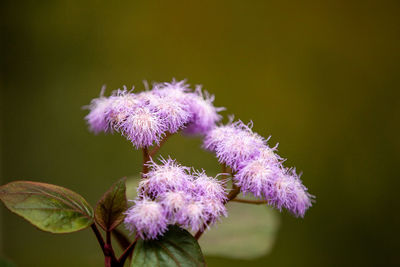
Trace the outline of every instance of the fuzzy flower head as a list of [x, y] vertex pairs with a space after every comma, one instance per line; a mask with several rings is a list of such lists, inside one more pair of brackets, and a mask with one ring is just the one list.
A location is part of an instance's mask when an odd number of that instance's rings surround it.
[[147, 199], [142, 199], [138, 201], [135, 201], [135, 205], [133, 206], [126, 212], [125, 223], [126, 226], [131, 232], [136, 231], [139, 236], [143, 239], [154, 239], [161, 235], [166, 231], [167, 227], [167, 220], [166, 215], [160, 203]]
[[150, 171], [145, 174], [145, 179], [140, 182], [139, 187], [139, 192], [143, 192], [151, 196], [155, 197], [166, 192], [167, 191], [172, 190], [172, 191], [185, 189], [192, 178], [187, 174], [188, 168], [182, 166], [175, 161], [170, 158], [166, 159], [167, 160], [161, 158], [161, 165], [159, 165], [153, 161], [148, 164]]
[[243, 163], [242, 166], [233, 179], [236, 185], [240, 187], [243, 193], [251, 193], [257, 197], [265, 197], [264, 193], [270, 191], [271, 184], [275, 181], [276, 177], [280, 175], [282, 171], [279, 165], [272, 163], [267, 159], [260, 157], [255, 159], [249, 160]]
[[169, 191], [164, 193], [159, 197], [160, 201], [163, 206], [165, 210], [170, 223], [173, 224], [176, 222], [175, 215], [176, 214], [190, 201], [191, 197], [191, 195], [184, 191]]
[[110, 101], [110, 105], [108, 107], [107, 114], [107, 118], [108, 122], [115, 130], [119, 131], [121, 126], [126, 121], [128, 117], [140, 103], [134, 94], [128, 91], [125, 86], [123, 90], [117, 90], [112, 93], [114, 94], [109, 97]]
[[274, 181], [271, 186], [270, 190], [265, 193], [269, 195], [268, 199], [269, 203], [270, 203], [280, 210], [284, 207], [297, 217], [304, 217], [305, 212], [312, 204], [313, 196], [308, 193], [306, 188], [303, 186], [299, 177], [296, 173], [294, 169], [285, 169]]
[[230, 132], [222, 140], [218, 139], [212, 140], [211, 137], [208, 140], [209, 144], [213, 144], [211, 146], [215, 147], [215, 151], [220, 163], [224, 163], [231, 168], [236, 171], [243, 162], [256, 157], [260, 154], [260, 150], [266, 146], [266, 141], [260, 136], [252, 131], [250, 126], [244, 124], [240, 121], [228, 125], [232, 129], [224, 131]]
[[131, 141], [133, 145], [139, 148], [151, 146], [154, 142], [158, 144], [161, 138], [165, 132], [165, 126], [157, 113], [148, 107], [145, 106], [141, 107], [139, 106], [134, 109], [119, 126], [119, 129], [127, 139]]
[[152, 91], [144, 92], [143, 100], [144, 98], [150, 106], [157, 110], [157, 113], [163, 121], [166, 127], [166, 130], [170, 133], [175, 133], [187, 123], [191, 117], [191, 114], [189, 113], [187, 105], [181, 102], [176, 101], [173, 96], [165, 95], [162, 96], [157, 94]]
[[176, 217], [176, 221], [182, 226], [186, 228], [190, 228], [192, 231], [196, 231], [203, 230], [206, 223], [207, 223], [208, 215], [203, 202], [201, 201], [192, 201], [186, 204], [177, 214]]
[[180, 81], [176, 81], [174, 79], [171, 83], [165, 82], [167, 83], [158, 83], [154, 84], [152, 91], [155, 94], [160, 96], [161, 97], [168, 97], [172, 99], [177, 103], [179, 103], [187, 107], [188, 111], [189, 111], [188, 107], [187, 106], [190, 102], [191, 93], [188, 92], [190, 92], [189, 85], [185, 83], [187, 82], [184, 80]]
[[204, 206], [204, 210], [207, 218], [208, 225], [212, 225], [216, 223], [222, 216], [227, 217], [227, 210], [225, 204], [218, 199], [214, 198], [209, 199], [205, 198], [203, 198], [202, 202]]
[[100, 97], [92, 100], [89, 106], [85, 107], [89, 109], [90, 111], [88, 115], [85, 118], [89, 126], [90, 130], [96, 134], [100, 133], [101, 132], [106, 132], [106, 133], [110, 131], [109, 123], [107, 119], [107, 113], [109, 108], [111, 104], [111, 100], [108, 98], [103, 96], [105, 90], [104, 86], [101, 91]]
[[200, 172], [196, 172], [193, 174], [194, 178], [194, 192], [199, 196], [204, 197], [210, 200], [215, 200], [221, 203], [223, 203], [226, 199], [226, 190], [225, 190], [223, 182], [215, 178], [207, 176], [204, 171]]
[[203, 143], [203, 147], [208, 150], [212, 151], [216, 150], [218, 145], [228, 136], [230, 136], [234, 135], [236, 131], [237, 131], [235, 127], [232, 127], [231, 122], [232, 124], [232, 120], [230, 120], [230, 122], [226, 125], [222, 125], [214, 128], [208, 132], [204, 139]]
[[188, 134], [194, 135], [198, 134], [203, 135], [215, 127], [216, 123], [220, 121], [223, 117], [218, 112], [225, 110], [225, 108], [219, 107], [215, 107], [213, 104], [214, 99], [214, 95], [210, 95], [207, 91], [202, 91], [200, 85], [196, 89], [195, 93], [191, 95], [189, 107], [192, 115], [192, 119], [189, 124], [187, 128], [183, 131]]
[[272, 148], [268, 146], [266, 146], [262, 148], [261, 147], [259, 157], [271, 163], [272, 164], [281, 164], [284, 160], [283, 158], [279, 156], [276, 152], [277, 146], [276, 146]]

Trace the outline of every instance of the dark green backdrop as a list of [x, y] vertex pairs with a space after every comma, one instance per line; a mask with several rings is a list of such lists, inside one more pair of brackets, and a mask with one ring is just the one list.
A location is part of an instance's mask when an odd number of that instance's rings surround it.
[[[398, 1], [251, 1], [3, 1], [1, 11], [2, 28], [1, 81], [1, 175], [2, 183], [18, 179], [30, 179], [63, 185], [81, 193], [93, 204], [115, 179], [140, 172], [141, 154], [120, 136], [95, 136], [89, 133], [83, 119], [86, 113], [81, 107], [97, 96], [103, 83], [113, 90], [123, 85], [142, 87], [142, 80], [159, 81], [188, 78], [189, 83], [202, 85], [216, 96], [216, 105], [227, 107], [228, 112], [245, 121], [254, 120], [254, 129], [265, 136], [272, 135], [272, 143], [280, 142], [280, 154], [304, 173], [304, 182], [317, 197], [317, 202], [301, 221], [284, 213], [275, 248], [266, 257], [247, 262], [208, 258], [209, 266], [358, 266], [399, 264], [399, 200], [399, 115], [400, 5]], [[88, 231], [56, 236], [38, 231], [1, 207], [1, 253], [22, 266], [101, 266], [102, 258], [92, 233]], [[175, 136], [163, 151], [164, 156], [169, 153], [185, 164], [215, 172], [219, 171], [214, 156], [199, 149], [200, 141]]]

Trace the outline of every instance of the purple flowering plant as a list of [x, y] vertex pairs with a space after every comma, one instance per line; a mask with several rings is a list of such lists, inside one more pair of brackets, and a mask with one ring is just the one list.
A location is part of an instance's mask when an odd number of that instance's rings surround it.
[[[0, 187], [0, 198], [7, 208], [28, 221], [41, 230], [53, 233], [69, 233], [91, 227], [105, 257], [105, 266], [124, 266], [127, 259], [131, 258], [131, 266], [206, 266], [198, 240], [202, 234], [225, 217], [229, 216], [226, 206], [227, 202], [237, 202], [247, 204], [265, 204], [280, 210], [285, 209], [297, 217], [303, 217], [306, 211], [312, 204], [314, 197], [308, 193], [295, 169], [284, 167], [284, 159], [277, 154], [277, 147], [268, 146], [267, 139], [252, 131], [252, 123], [246, 124], [239, 120], [235, 121], [232, 115], [226, 125], [221, 124], [222, 117], [219, 113], [225, 109], [213, 105], [214, 97], [197, 85], [193, 91], [185, 81], [173, 81], [169, 83], [154, 83], [151, 90], [139, 92], [125, 88], [112, 92], [110, 96], [105, 96], [103, 88], [99, 97], [92, 100], [88, 107], [89, 113], [85, 118], [91, 131], [95, 133], [119, 133], [131, 142], [134, 148], [143, 151], [143, 163], [136, 198], [127, 200], [125, 178], [118, 181], [104, 194], [93, 209], [85, 199], [71, 190], [55, 185], [26, 181], [15, 181]], [[215, 154], [223, 171], [215, 177], [208, 176], [204, 170], [198, 170], [184, 166], [169, 156], [165, 158], [157, 155], [160, 149], [170, 136], [179, 133], [189, 136], [199, 136], [203, 138], [203, 148]], [[124, 251], [117, 257], [112, 245], [112, 236]], [[128, 236], [116, 227], [122, 223], [132, 235]], [[239, 197], [239, 193], [256, 197], [251, 200]]]

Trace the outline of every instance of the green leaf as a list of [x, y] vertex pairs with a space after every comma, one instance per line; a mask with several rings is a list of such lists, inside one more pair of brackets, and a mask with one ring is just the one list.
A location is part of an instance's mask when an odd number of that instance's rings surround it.
[[111, 187], [102, 197], [98, 202], [96, 206], [95, 213], [95, 219], [98, 224], [106, 231], [111, 231], [122, 222], [125, 216], [124, 213], [127, 209], [126, 188], [125, 183], [127, 178], [122, 178]]
[[156, 266], [160, 267], [175, 266], [206, 266], [200, 247], [195, 238], [188, 232], [176, 226], [170, 226], [168, 231], [158, 240], [147, 240], [149, 241], [138, 240], [134, 252], [131, 263], [131, 266], [138, 266], [149, 267]]
[[279, 217], [276, 211], [268, 207], [264, 204], [260, 205], [245, 204], [236, 202], [229, 202], [227, 205], [228, 213], [228, 217], [222, 219], [222, 222], [213, 227], [209, 230], [205, 232], [199, 241], [205, 255], [212, 256], [219, 256], [238, 259], [252, 259], [263, 256], [269, 252], [273, 246], [275, 241], [277, 231], [279, 227]]
[[53, 233], [68, 233], [78, 231], [90, 226], [93, 222], [93, 211], [91, 206], [87, 203], [85, 199], [78, 194], [68, 189], [55, 185], [43, 183], [26, 181], [16, 181], [7, 184], [0, 187], [0, 198], [7, 208], [11, 211], [22, 217], [41, 230]]

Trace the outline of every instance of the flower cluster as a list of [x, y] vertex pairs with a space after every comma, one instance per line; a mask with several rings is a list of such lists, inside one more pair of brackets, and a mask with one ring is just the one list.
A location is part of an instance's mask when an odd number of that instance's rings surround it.
[[223, 182], [215, 178], [209, 177], [203, 171], [199, 172], [180, 165], [175, 160], [169, 159], [161, 159], [161, 165], [151, 161], [148, 164], [150, 171], [146, 173], [138, 188], [138, 196], [134, 204], [126, 213], [125, 223], [128, 229], [136, 232], [143, 239], [154, 239], [163, 234], [167, 228], [167, 226], [176, 224], [193, 231], [199, 231], [217, 222], [220, 217], [227, 215], [225, 206], [226, 196], [226, 191]]
[[242, 193], [251, 193], [255, 196], [263, 199], [280, 210], [284, 207], [296, 216], [304, 217], [305, 211], [312, 205], [312, 197], [307, 191], [300, 180], [300, 176], [296, 174], [295, 169], [288, 169], [283, 166], [283, 160], [280, 156], [276, 154], [276, 147], [272, 148], [267, 145], [267, 140], [256, 133], [252, 131], [252, 124], [246, 125], [242, 121], [233, 122], [231, 118], [230, 123], [215, 128], [208, 133], [204, 139], [203, 147], [207, 149], [215, 152], [220, 163], [224, 164], [232, 169], [234, 174], [233, 179], [234, 183], [239, 187]]
[[[223, 108], [213, 107], [214, 96], [209, 94], [198, 86], [193, 90], [183, 81], [174, 81], [170, 83], [155, 83], [151, 90], [135, 93], [126, 89], [114, 91], [109, 97], [105, 97], [103, 88], [99, 98], [94, 99], [89, 106], [90, 111], [86, 118], [90, 128], [95, 133], [104, 132], [108, 133], [119, 132], [133, 143], [136, 148], [145, 148], [159, 143], [165, 134], [172, 134], [182, 130], [183, 133], [191, 135], [195, 134], [204, 136], [203, 148], [215, 152], [219, 162], [230, 169], [233, 183], [244, 194], [251, 194], [265, 201], [279, 210], [286, 209], [298, 217], [303, 217], [306, 211], [312, 204], [314, 196], [310, 195], [294, 168], [284, 167], [284, 159], [277, 154], [277, 147], [271, 147], [267, 144], [268, 140], [253, 131], [251, 123], [245, 124], [230, 117], [228, 124], [216, 126], [222, 118], [219, 113]], [[128, 229], [135, 231], [143, 239], [155, 239], [166, 231], [168, 225], [176, 224], [193, 231], [200, 231], [216, 222], [222, 216], [227, 216], [225, 204], [237, 195], [230, 195], [228, 199], [223, 181], [207, 176], [204, 171], [199, 172], [180, 165], [174, 159], [161, 159], [161, 165], [150, 160], [138, 188], [138, 196], [134, 204], [126, 213], [125, 223]]]
[[119, 132], [132, 142], [135, 147], [140, 148], [151, 146], [155, 143], [158, 144], [162, 137], [167, 133], [173, 134], [182, 129], [189, 134], [206, 134], [210, 129], [214, 128], [216, 123], [223, 118], [217, 113], [224, 109], [213, 106], [214, 96], [210, 95], [199, 87], [192, 91], [184, 81], [177, 82], [173, 81], [170, 83], [160, 83], [154, 84], [152, 90], [135, 93], [126, 89], [114, 91], [109, 97], [104, 97], [104, 88], [102, 91], [99, 98], [93, 99], [91, 103], [88, 107], [90, 111], [86, 118], [89, 127], [94, 133], [105, 132]]

